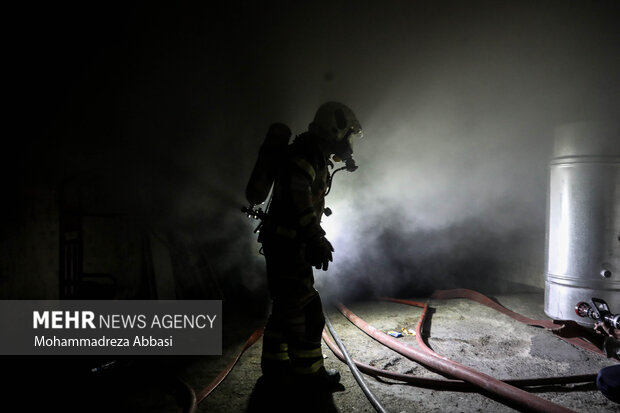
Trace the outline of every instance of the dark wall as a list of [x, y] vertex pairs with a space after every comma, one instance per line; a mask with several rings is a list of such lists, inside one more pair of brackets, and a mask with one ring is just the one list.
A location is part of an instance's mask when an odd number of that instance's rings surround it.
[[[264, 132], [272, 121], [287, 122], [296, 133], [303, 132], [319, 104], [332, 98], [351, 105], [365, 128], [365, 138], [354, 148], [360, 171], [337, 177], [328, 204], [336, 212], [323, 223], [336, 249], [333, 269], [318, 276], [322, 288], [340, 291], [342, 286], [359, 285], [366, 290], [410, 291], [464, 283], [474, 275], [481, 281], [510, 280], [540, 287], [544, 260], [545, 195], [553, 127], [561, 123], [618, 116], [620, 81], [618, 6], [615, 1], [475, 2], [330, 2], [299, 4], [276, 2], [158, 6], [148, 2], [86, 5], [77, 2], [12, 7], [8, 58], [12, 124], [2, 173], [8, 200], [3, 207], [2, 285], [20, 296], [35, 283], [25, 273], [41, 275], [52, 297], [57, 269], [56, 246], [26, 228], [31, 224], [49, 232], [56, 226], [54, 213], [36, 212], [37, 218], [24, 218], [23, 212], [41, 204], [27, 195], [33, 189], [46, 191], [59, 203], [63, 188], [92, 175], [106, 183], [99, 190], [99, 212], [121, 214], [132, 222], [196, 252], [201, 258], [177, 258], [177, 275], [194, 259], [195, 274], [181, 282], [182, 290], [215, 289], [198, 281], [205, 270], [219, 279], [219, 286], [233, 295], [263, 290], [263, 266], [250, 222], [240, 212], [244, 188]], [[123, 265], [129, 253], [102, 246], [99, 250], [109, 272]], [[142, 289], [141, 249], [136, 247], [133, 255], [139, 261], [130, 277]], [[41, 257], [42, 265], [32, 267], [31, 254]], [[164, 260], [165, 273], [170, 274], [174, 265]], [[169, 244], [161, 254], [173, 254]]]

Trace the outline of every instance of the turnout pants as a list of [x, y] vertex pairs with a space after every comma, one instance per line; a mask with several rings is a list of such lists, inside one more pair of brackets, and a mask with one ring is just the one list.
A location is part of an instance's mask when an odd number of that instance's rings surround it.
[[297, 375], [308, 375], [318, 372], [323, 366], [323, 357], [321, 347], [321, 336], [325, 321], [320, 296], [315, 288], [312, 267], [305, 261], [303, 245], [294, 240], [276, 237], [268, 242], [263, 242], [263, 249], [265, 256], [269, 289], [272, 301], [272, 309], [265, 328], [261, 361], [262, 372], [266, 375], [279, 374], [291, 372]]

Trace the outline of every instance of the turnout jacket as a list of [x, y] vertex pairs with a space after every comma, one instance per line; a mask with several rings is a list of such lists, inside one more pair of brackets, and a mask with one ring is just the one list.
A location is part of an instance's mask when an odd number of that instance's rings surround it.
[[264, 242], [273, 237], [293, 239], [302, 242], [325, 235], [320, 223], [324, 208], [324, 200], [329, 178], [328, 168], [330, 161], [322, 152], [317, 142], [318, 138], [309, 131], [296, 137], [292, 144], [288, 145], [285, 157], [276, 175], [273, 192], [273, 197], [268, 210], [268, 217], [260, 234], [259, 241]]

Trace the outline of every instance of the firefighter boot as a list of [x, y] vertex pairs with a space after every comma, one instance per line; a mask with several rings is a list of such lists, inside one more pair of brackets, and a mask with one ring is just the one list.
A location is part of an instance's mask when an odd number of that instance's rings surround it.
[[316, 378], [313, 379], [321, 385], [323, 385], [326, 387], [331, 387], [339, 384], [341, 376], [338, 370], [334, 369], [327, 369], [323, 367], [316, 373]]
[[282, 333], [266, 330], [263, 339], [263, 348], [261, 358], [261, 368], [263, 375], [271, 379], [280, 380], [284, 380], [290, 375], [291, 366], [288, 351], [288, 345], [282, 340]]
[[335, 369], [326, 369], [322, 366], [317, 372], [308, 375], [300, 376], [300, 378], [303, 384], [311, 388], [329, 391], [343, 390], [343, 387], [340, 383], [340, 373]]

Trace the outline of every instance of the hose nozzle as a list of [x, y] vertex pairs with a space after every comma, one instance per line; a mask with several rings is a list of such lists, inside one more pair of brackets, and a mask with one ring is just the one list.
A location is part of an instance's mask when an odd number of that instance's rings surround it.
[[578, 316], [581, 317], [586, 318], [584, 317], [589, 317], [592, 312], [592, 308], [588, 303], [584, 302], [579, 302], [575, 307], [575, 311]]

